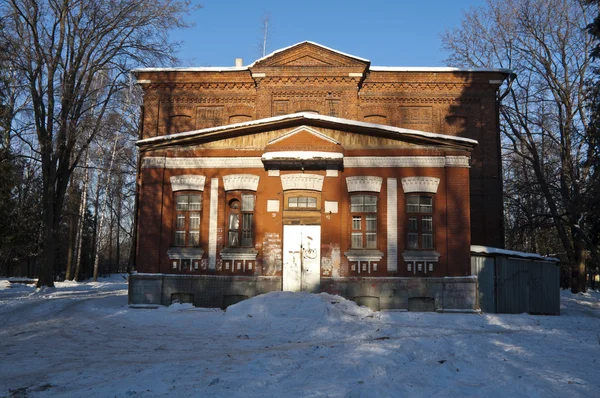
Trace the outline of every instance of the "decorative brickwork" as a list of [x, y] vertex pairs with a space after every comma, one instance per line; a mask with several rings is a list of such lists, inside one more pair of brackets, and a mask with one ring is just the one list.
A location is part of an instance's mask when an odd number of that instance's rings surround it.
[[[438, 285], [424, 290], [412, 284], [428, 285], [433, 278], [468, 276], [470, 269], [470, 243], [502, 247], [502, 191], [496, 93], [507, 72], [496, 69], [478, 72], [449, 69], [423, 70], [372, 67], [369, 61], [308, 42], [276, 52], [244, 68], [153, 69], [134, 72], [145, 93], [141, 131], [136, 266], [139, 272], [194, 275], [202, 289], [212, 289], [227, 281], [232, 292], [246, 283], [245, 296], [281, 288], [293, 270], [299, 270], [299, 280], [307, 279], [301, 266], [318, 251], [321, 287], [357, 298], [385, 300], [387, 286], [402, 286], [402, 305], [387, 303], [382, 308], [406, 308], [415, 294], [438, 294]], [[193, 250], [174, 246], [175, 196], [197, 190], [203, 206], [192, 210], [200, 221], [199, 244]], [[415, 246], [414, 235], [427, 237], [429, 244]], [[207, 292], [200, 306], [215, 302]], [[366, 285], [361, 281], [366, 277], [382, 281]], [[410, 215], [416, 205], [420, 212], [417, 218]]]

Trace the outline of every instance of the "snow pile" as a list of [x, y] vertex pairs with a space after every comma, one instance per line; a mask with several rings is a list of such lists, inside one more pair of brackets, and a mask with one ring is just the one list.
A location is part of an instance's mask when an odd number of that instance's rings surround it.
[[57, 283], [57, 288], [40, 290], [30, 286], [0, 289], [0, 396], [65, 397], [95, 396], [186, 397], [206, 396], [249, 397], [282, 396], [319, 397], [441, 396], [534, 397], [596, 397], [600, 387], [600, 292], [573, 295], [568, 292], [561, 292], [561, 316], [445, 314], [398, 312], [375, 312], [335, 295], [280, 292], [269, 293], [230, 306], [227, 310], [194, 308], [185, 303], [157, 309], [133, 309], [128, 306], [125, 280], [116, 279], [94, 283]]
[[365, 307], [359, 307], [353, 302], [340, 297], [324, 293], [319, 294], [284, 292], [271, 292], [236, 304], [227, 308], [226, 313], [229, 318], [255, 318], [256, 320], [273, 322], [294, 320], [296, 322], [308, 322], [314, 325], [352, 321], [374, 315], [372, 311]]

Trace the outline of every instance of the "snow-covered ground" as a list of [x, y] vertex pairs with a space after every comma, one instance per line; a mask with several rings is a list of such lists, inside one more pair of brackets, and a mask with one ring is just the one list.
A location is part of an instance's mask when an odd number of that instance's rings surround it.
[[132, 309], [127, 306], [127, 284], [123, 277], [117, 275], [96, 283], [58, 283], [56, 288], [39, 290], [30, 285], [12, 284], [0, 278], [0, 396], [31, 397], [59, 396], [88, 397], [162, 396], [271, 397], [297, 396], [308, 397], [432, 397], [563, 397], [600, 396], [600, 291], [576, 296], [564, 291], [561, 295], [561, 316], [447, 314], [394, 312], [374, 312], [337, 296], [277, 292], [257, 297], [230, 307], [226, 312], [216, 309], [201, 309], [179, 304], [157, 309]]

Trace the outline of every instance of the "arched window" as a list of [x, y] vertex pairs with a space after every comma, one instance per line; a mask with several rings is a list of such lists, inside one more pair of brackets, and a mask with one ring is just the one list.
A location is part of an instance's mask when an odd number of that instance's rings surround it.
[[200, 242], [200, 222], [202, 203], [202, 193], [196, 192], [176, 192], [175, 197], [176, 209], [174, 222], [175, 226], [174, 241], [174, 246], [179, 246], [190, 247], [199, 246]]
[[406, 210], [408, 219], [407, 228], [407, 248], [410, 250], [430, 250], [434, 248], [433, 197], [429, 195], [414, 195], [407, 195], [406, 199], [407, 206]]
[[351, 249], [377, 249], [377, 205], [378, 197], [375, 195], [360, 194], [351, 196], [350, 210], [352, 219], [351, 240]]
[[228, 216], [227, 220], [228, 238], [228, 247], [251, 247], [254, 245], [253, 238], [253, 218], [255, 203], [255, 195], [241, 193], [239, 194], [233, 194], [234, 197], [228, 201]]

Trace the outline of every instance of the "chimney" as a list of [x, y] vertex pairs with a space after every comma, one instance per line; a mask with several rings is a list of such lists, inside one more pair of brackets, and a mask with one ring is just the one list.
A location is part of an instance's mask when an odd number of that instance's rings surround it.
[[238, 67], [242, 67], [243, 65], [243, 59], [241, 58], [236, 58], [235, 61], [235, 66]]

